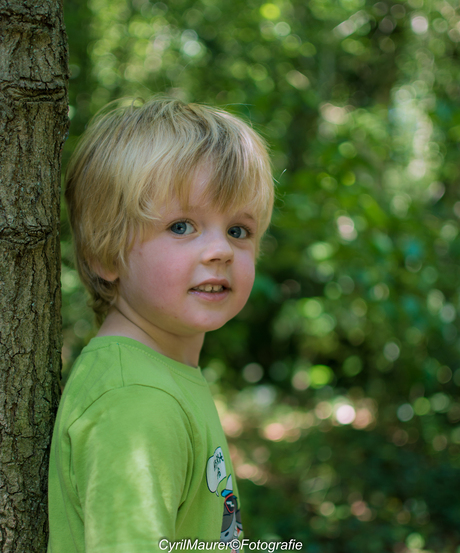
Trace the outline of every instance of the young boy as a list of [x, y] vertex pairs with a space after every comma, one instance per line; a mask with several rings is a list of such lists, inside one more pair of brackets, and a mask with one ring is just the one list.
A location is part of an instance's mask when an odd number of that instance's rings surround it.
[[47, 553], [144, 553], [170, 549], [173, 541], [183, 551], [194, 541], [225, 542], [237, 550], [242, 530], [238, 492], [226, 442], [210, 392], [197, 364], [205, 333], [221, 327], [242, 309], [250, 294], [260, 239], [269, 224], [273, 202], [273, 183], [266, 149], [260, 137], [240, 119], [218, 109], [171, 100], [151, 100], [140, 106], [119, 107], [95, 119], [83, 137], [68, 167], [66, 197], [74, 237], [78, 271], [92, 298], [92, 306], [102, 327], [83, 351], [72, 370], [61, 401], [52, 442], [49, 483], [50, 540]]

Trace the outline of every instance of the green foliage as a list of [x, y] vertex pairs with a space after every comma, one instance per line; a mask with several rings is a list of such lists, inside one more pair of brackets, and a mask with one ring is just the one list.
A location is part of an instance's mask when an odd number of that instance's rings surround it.
[[[253, 539], [298, 537], [308, 552], [454, 552], [460, 542], [458, 489], [460, 484], [460, 376], [458, 323], [460, 268], [454, 262], [460, 250], [459, 146], [460, 128], [458, 47], [460, 22], [457, 0], [410, 0], [397, 3], [360, 0], [278, 0], [265, 3], [247, 0], [171, 0], [168, 4], [146, 0], [68, 0], [67, 20], [73, 76], [70, 88], [72, 129], [64, 154], [68, 156], [89, 117], [110, 100], [126, 94], [147, 97], [154, 92], [222, 106], [250, 120], [270, 143], [278, 192], [277, 206], [250, 303], [234, 321], [207, 337], [201, 363], [215, 393], [225, 428], [231, 442], [244, 506], [246, 535]], [[93, 332], [82, 291], [71, 264], [70, 237], [63, 214], [64, 357], [67, 368]]]

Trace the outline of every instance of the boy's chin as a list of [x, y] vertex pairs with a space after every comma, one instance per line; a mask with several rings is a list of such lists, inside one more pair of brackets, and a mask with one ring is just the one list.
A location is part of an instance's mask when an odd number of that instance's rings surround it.
[[222, 316], [222, 314], [219, 316], [201, 317], [197, 317], [193, 320], [189, 321], [190, 326], [188, 327], [193, 329], [191, 333], [205, 333], [214, 331], [219, 329], [226, 325], [230, 321], [236, 317], [242, 310], [241, 309], [231, 314], [227, 312], [227, 316]]
[[223, 323], [219, 325], [214, 325], [209, 327], [205, 332], [210, 332], [218, 330], [224, 326], [225, 326], [226, 323]]
[[221, 321], [217, 322], [212, 321], [205, 325], [203, 325], [203, 330], [205, 333], [210, 332], [217, 330], [218, 330], [224, 326], [231, 320], [235, 317], [232, 317], [224, 321]]

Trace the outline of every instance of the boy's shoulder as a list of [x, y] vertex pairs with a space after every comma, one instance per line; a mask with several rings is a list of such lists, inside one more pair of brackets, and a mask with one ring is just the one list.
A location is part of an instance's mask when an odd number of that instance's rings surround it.
[[[143, 398], [148, 394], [169, 396], [170, 402], [175, 404], [182, 410], [189, 413], [190, 394], [209, 394], [209, 388], [200, 370], [183, 365], [156, 352], [150, 348], [130, 338], [115, 336], [93, 338], [82, 351], [73, 367], [62, 398], [62, 409], [66, 411], [68, 416], [73, 412], [70, 418], [78, 417], [97, 402], [110, 402], [110, 396], [118, 401], [122, 397], [130, 396], [135, 398], [140, 395], [139, 389], [144, 389]], [[137, 405], [133, 405], [134, 411]]]
[[79, 379], [99, 381], [101, 379], [110, 382], [112, 386], [127, 386], [137, 384], [151, 386], [170, 386], [182, 379], [204, 386], [206, 382], [200, 370], [182, 364], [159, 353], [147, 346], [131, 338], [120, 336], [104, 336], [93, 338], [81, 352], [71, 371], [69, 382], [75, 379]]

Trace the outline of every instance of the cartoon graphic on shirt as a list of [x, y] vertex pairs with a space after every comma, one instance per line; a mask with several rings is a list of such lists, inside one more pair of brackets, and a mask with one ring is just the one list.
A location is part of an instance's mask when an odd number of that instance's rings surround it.
[[229, 475], [225, 489], [222, 491], [221, 496], [225, 497], [223, 519], [221, 531], [221, 541], [226, 542], [230, 541], [235, 538], [238, 538], [242, 532], [243, 527], [242, 527], [240, 511], [238, 504], [237, 498], [233, 493], [232, 475]]
[[212, 493], [216, 493], [217, 497], [219, 495], [217, 491], [219, 483], [225, 479], [227, 475], [226, 472], [225, 461], [222, 449], [219, 446], [215, 451], [213, 455], [209, 458], [207, 462], [206, 473], [206, 477], [208, 488]]
[[[223, 542], [229, 542], [234, 539], [239, 537], [243, 529], [241, 521], [240, 509], [238, 507], [237, 497], [233, 493], [233, 486], [232, 475], [230, 474], [227, 479], [225, 487], [220, 494], [224, 499], [224, 508], [223, 517], [220, 540]], [[206, 477], [208, 489], [219, 497], [219, 493], [217, 490], [218, 486], [227, 476], [224, 456], [221, 447], [217, 447], [213, 455], [208, 460], [206, 470]], [[238, 553], [238, 549], [232, 549], [232, 553]]]

